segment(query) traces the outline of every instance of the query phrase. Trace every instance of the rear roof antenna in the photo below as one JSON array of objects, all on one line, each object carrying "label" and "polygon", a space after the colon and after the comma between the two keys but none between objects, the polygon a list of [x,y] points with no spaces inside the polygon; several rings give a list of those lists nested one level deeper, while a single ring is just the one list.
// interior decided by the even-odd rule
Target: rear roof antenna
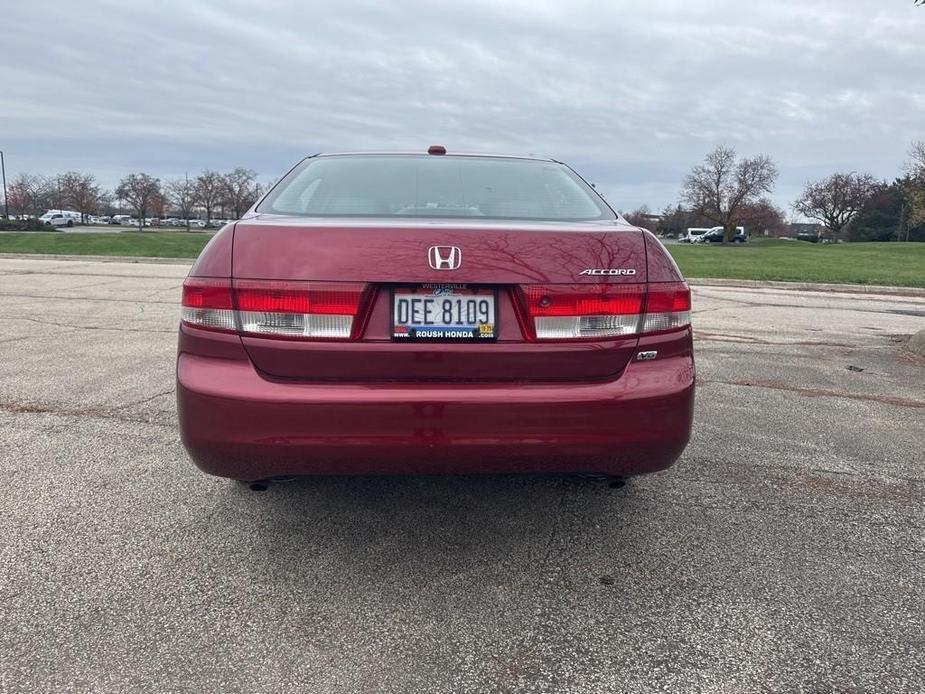
[{"label": "rear roof antenna", "polygon": [[430,155],[446,155],[446,150],[445,146],[441,145],[431,145],[426,152]]}]

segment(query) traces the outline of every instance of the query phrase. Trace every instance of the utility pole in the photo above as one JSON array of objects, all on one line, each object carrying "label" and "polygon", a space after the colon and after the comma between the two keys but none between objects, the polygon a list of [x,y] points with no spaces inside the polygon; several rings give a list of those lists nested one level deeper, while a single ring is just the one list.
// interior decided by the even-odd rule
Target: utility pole
[{"label": "utility pole", "polygon": [[190,223],[189,216],[191,212],[191,193],[189,185],[188,170],[185,174],[184,202],[185,210],[183,211],[185,218],[186,228],[187,232],[190,232]]},{"label": "utility pole", "polygon": [[2,171],[3,199],[4,197],[4,215],[6,219],[9,219],[9,213],[7,189],[5,173],[5,168],[4,155],[3,151],[0,151],[0,171]]}]

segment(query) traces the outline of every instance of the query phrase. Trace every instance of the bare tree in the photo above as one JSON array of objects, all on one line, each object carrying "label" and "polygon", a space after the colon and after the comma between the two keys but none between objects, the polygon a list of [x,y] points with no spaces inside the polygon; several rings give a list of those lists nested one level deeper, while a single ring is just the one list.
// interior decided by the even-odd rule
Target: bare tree
[{"label": "bare tree", "polygon": [[741,218],[742,207],[757,200],[766,193],[770,193],[777,178],[777,168],[769,156],[763,155],[739,160],[733,147],[718,146],[706,156],[703,164],[696,166],[686,178],[683,185],[682,198],[695,212],[724,227],[724,243],[728,243],[734,235]]},{"label": "bare tree", "polygon": [[114,212],[113,202],[114,192],[101,188],[98,195],[97,212],[100,213],[111,216]]},{"label": "bare tree", "polygon": [[235,219],[239,219],[256,201],[258,185],[256,179],[257,173],[250,169],[239,167],[224,176],[226,191],[226,202],[231,209]]},{"label": "bare tree", "polygon": [[194,180],[194,197],[195,203],[204,209],[206,216],[206,224],[210,222],[212,213],[221,203],[227,192],[224,178],[220,173],[206,169]]},{"label": "bare tree", "polygon": [[904,234],[908,241],[909,232],[908,225],[925,225],[925,141],[913,141],[910,147],[909,157],[904,167],[906,176],[901,185],[904,201],[904,207],[903,214],[904,222],[907,227]]},{"label": "bare tree", "polygon": [[755,202],[743,205],[740,216],[740,221],[751,234],[776,236],[784,229],[786,222],[784,212],[777,207],[769,198],[763,198]]},{"label": "bare tree", "polygon": [[631,212],[623,215],[629,223],[635,226],[644,228],[654,232],[658,225],[659,215],[653,215],[648,206],[642,205]]},{"label": "bare tree", "polygon": [[160,183],[159,179],[144,173],[132,173],[121,180],[115,191],[116,196],[126,202],[137,218],[140,231],[143,227],[145,219],[148,212],[159,200],[162,196]]},{"label": "bare tree", "polygon": [[159,220],[165,216],[165,212],[169,202],[167,197],[163,190],[159,189],[158,193],[152,198],[150,210],[151,214],[150,216]]},{"label": "bare tree", "polygon": [[18,175],[8,187],[9,207],[13,215],[30,215],[38,217],[51,207],[51,202],[53,194],[53,181],[43,176],[23,173]]},{"label": "bare tree", "polygon": [[86,223],[88,215],[97,211],[100,202],[101,190],[95,182],[95,177],[91,174],[83,174],[71,171],[60,175],[57,180],[65,204],[70,208],[81,213],[82,221]]},{"label": "bare tree", "polygon": [[189,221],[196,204],[195,188],[194,184],[187,176],[182,179],[177,179],[169,181],[165,186],[168,199],[185,222],[187,231],[191,230]]},{"label": "bare tree", "polygon": [[794,210],[801,214],[824,224],[832,239],[838,239],[839,235],[857,215],[877,188],[878,182],[869,174],[851,173],[836,173],[829,177],[820,181],[807,183],[800,197],[793,204]]},{"label": "bare tree", "polygon": [[915,141],[911,143],[909,154],[909,159],[906,163],[905,167],[910,176],[919,180],[925,183],[925,141]]},{"label": "bare tree", "polygon": [[30,213],[32,209],[32,200],[27,188],[22,182],[15,180],[9,184],[7,194],[7,202],[10,213],[17,218]]}]

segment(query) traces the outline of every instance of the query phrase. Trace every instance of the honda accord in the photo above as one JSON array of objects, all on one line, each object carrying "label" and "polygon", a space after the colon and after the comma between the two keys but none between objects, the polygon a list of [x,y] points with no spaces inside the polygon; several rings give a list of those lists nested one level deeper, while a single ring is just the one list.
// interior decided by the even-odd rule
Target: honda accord
[{"label": "honda accord", "polygon": [[670,255],[650,232],[629,224],[571,168],[553,159],[449,153],[434,145],[425,153],[354,153],[309,156],[292,169],[248,213],[212,237],[183,283],[177,366],[177,396],[181,438],[193,461],[207,473],[243,480],[315,474],[526,472],[585,473],[620,477],[662,470],[676,461],[688,442],[695,398],[689,289]]}]

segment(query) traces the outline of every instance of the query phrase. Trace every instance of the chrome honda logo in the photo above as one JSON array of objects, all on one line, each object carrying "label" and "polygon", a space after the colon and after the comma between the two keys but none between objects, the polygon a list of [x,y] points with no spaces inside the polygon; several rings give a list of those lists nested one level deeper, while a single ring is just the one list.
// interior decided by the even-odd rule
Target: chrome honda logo
[{"label": "chrome honda logo", "polygon": [[435,270],[456,270],[461,266],[462,254],[460,248],[453,246],[431,246],[428,251],[428,261],[431,268]]}]

